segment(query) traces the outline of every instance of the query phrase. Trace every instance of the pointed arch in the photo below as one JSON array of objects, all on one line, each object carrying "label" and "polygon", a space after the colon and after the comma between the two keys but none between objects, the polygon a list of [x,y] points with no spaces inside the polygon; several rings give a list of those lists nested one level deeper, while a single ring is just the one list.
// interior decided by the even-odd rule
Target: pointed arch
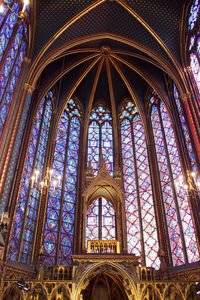
[{"label": "pointed arch", "polygon": [[43,240],[44,250],[44,264],[51,265],[59,264],[64,265],[70,264],[73,247],[74,224],[75,218],[76,194],[79,154],[79,147],[81,116],[80,106],[77,101],[70,99],[66,105],[59,122],[57,132],[52,165],[52,182],[59,180],[57,188],[52,184],[49,189],[46,217]]},{"label": "pointed arch", "polygon": [[157,288],[154,285],[150,285],[150,284],[146,286],[142,294],[142,298],[140,299],[146,300],[150,299],[161,300],[162,298],[161,294],[160,293]]},{"label": "pointed arch", "polygon": [[193,147],[191,140],[189,131],[185,116],[184,115],[183,105],[179,95],[178,90],[175,84],[173,86],[173,92],[176,105],[181,123],[181,125],[185,139],[186,145],[190,160],[191,166],[193,170],[197,170],[197,166],[195,157]]},{"label": "pointed arch", "polygon": [[135,106],[130,100],[126,100],[124,104],[121,106],[120,113],[120,120],[121,138],[122,152],[124,187],[126,198],[125,203],[126,215],[127,233],[128,251],[137,255],[141,255],[143,258],[143,263],[151,267],[159,268],[158,248],[158,241],[156,221],[150,172],[148,157],[147,147],[144,128],[142,121]]},{"label": "pointed arch", "polygon": [[42,300],[46,300],[48,299],[47,292],[45,288],[46,287],[39,283],[36,284],[31,287],[31,291],[30,291],[28,296],[27,299],[27,300],[31,300],[35,298],[33,297],[38,297],[38,299]]},{"label": "pointed arch", "polygon": [[172,124],[167,111],[163,103],[153,94],[150,99],[151,113],[151,120],[156,151],[163,201],[165,212],[172,258],[174,266],[181,265],[187,262],[192,262],[197,261],[199,256],[197,240],[195,234],[195,229],[193,221],[191,209],[189,204],[186,190],[182,186],[178,188],[175,184],[179,176],[183,174],[176,136],[172,126]]},{"label": "pointed arch", "polygon": [[70,294],[67,288],[64,284],[58,284],[60,285],[56,286],[52,292],[52,297],[51,295],[50,300],[71,300]]},{"label": "pointed arch", "polygon": [[0,53],[0,93],[0,138],[2,135],[4,127],[12,102],[17,84],[25,57],[27,51],[28,39],[28,26],[27,22],[23,18],[19,24],[17,15],[21,9],[21,5],[20,1],[17,0],[9,1],[9,4],[13,10],[9,10],[6,6],[4,12],[0,13],[0,34],[1,38]]},{"label": "pointed arch", "polygon": [[19,191],[15,215],[13,223],[12,232],[9,248],[8,258],[13,261],[19,260],[18,261],[26,263],[30,263],[33,249],[33,244],[36,226],[38,218],[38,211],[41,198],[39,185],[34,186],[32,183],[32,176],[36,176],[37,180],[41,180],[44,172],[44,163],[46,154],[48,138],[52,113],[52,104],[55,96],[52,91],[49,91],[41,101],[38,108],[33,125],[25,161],[20,190]]},{"label": "pointed arch", "polygon": [[181,290],[175,285],[174,284],[170,284],[166,289],[164,293],[164,299],[171,299],[172,296],[173,298],[174,299],[181,300],[185,299],[184,295],[183,295]]},{"label": "pointed arch", "polygon": [[106,108],[102,105],[98,105],[93,108],[91,112],[88,131],[88,145],[87,149],[88,153],[87,159],[88,165],[90,162],[94,172],[96,176],[99,168],[99,161],[101,153],[102,153],[105,160],[107,169],[108,169],[110,174],[113,175],[113,140],[112,119],[110,110]]}]

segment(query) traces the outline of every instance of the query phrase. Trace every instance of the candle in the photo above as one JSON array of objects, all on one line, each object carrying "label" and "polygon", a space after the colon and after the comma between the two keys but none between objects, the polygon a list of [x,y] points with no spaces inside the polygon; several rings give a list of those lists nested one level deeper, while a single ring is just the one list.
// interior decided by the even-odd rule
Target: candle
[{"label": "candle", "polygon": [[1,223],[2,225],[4,215],[4,211],[1,215]]},{"label": "candle", "polygon": [[24,0],[24,3],[22,11],[23,13],[25,11],[26,7],[29,3],[29,0]]}]

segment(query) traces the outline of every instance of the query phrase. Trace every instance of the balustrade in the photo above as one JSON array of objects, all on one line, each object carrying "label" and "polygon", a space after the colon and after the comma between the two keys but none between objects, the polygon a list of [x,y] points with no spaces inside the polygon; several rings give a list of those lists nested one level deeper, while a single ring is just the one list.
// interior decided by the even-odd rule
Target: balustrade
[{"label": "balustrade", "polygon": [[120,253],[120,246],[119,241],[115,240],[88,240],[88,245],[87,243],[88,249],[88,253],[92,253],[107,254],[116,254]]}]

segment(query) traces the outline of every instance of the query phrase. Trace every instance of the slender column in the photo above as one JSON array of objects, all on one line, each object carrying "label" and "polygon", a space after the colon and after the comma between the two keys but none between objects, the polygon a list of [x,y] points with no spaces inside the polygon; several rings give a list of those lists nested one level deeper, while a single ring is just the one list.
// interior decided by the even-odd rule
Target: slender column
[{"label": "slender column", "polygon": [[137,197],[138,213],[139,223],[140,231],[140,235],[141,251],[142,265],[146,266],[145,253],[144,241],[143,230],[142,220],[141,207],[140,199],[139,188],[138,175],[137,166],[137,162],[135,148],[135,139],[133,127],[133,122],[130,122],[131,130],[132,142],[133,152],[134,162],[134,166],[136,190]]},{"label": "slender column", "polygon": [[[58,224],[58,237],[57,241],[56,258],[56,265],[60,264],[59,263],[59,256],[60,246],[61,236],[62,218],[63,211],[64,193],[64,189],[66,177],[66,172],[68,156],[69,138],[70,137],[71,125],[72,124],[71,121],[73,119],[69,119],[68,124],[67,140],[66,142],[65,157],[64,166],[62,182],[62,186],[61,197],[60,202],[61,200],[60,209],[60,218]],[[63,261],[62,262],[63,264]]]},{"label": "slender column", "polygon": [[[14,217],[17,206],[16,207],[17,197],[13,198],[13,191],[11,191],[10,203],[9,201],[8,203],[11,187],[13,183],[14,178],[16,170],[17,160],[20,151],[22,138],[25,128],[27,118],[32,96],[33,88],[28,86],[26,86],[27,88],[27,92],[24,103],[23,110],[21,114],[19,114],[21,118],[19,124],[17,134],[15,138],[15,141],[10,161],[7,172],[7,174],[4,186],[3,191],[0,202],[4,208],[10,212],[10,219],[14,221]],[[8,235],[9,239],[6,242],[6,253],[8,253],[8,246],[10,242],[10,240],[12,236],[11,234],[14,222],[11,222],[8,231]],[[16,201],[12,203],[12,200]],[[17,195],[18,191],[15,194]]]},{"label": "slender column", "polygon": [[146,133],[147,141],[147,147],[149,155],[149,162],[152,175],[151,177],[152,181],[152,186],[154,197],[153,196],[155,205],[154,206],[156,215],[157,227],[159,243],[159,252],[164,251],[164,256],[170,264],[171,266],[172,264],[171,253],[170,249],[168,233],[166,221],[165,216],[165,212],[164,207],[160,200],[161,198],[162,200],[162,193],[158,175],[159,171],[158,166],[156,162],[156,153],[155,148],[153,142],[154,141],[152,128],[151,123],[150,117],[148,114],[147,121],[147,128],[149,128],[148,132]]},{"label": "slender column", "polygon": [[110,64],[107,56],[106,58],[106,66],[108,81],[110,97],[110,99],[112,110],[113,128],[114,142],[114,146],[115,160],[117,160],[118,162],[119,156],[118,152],[119,146],[117,130],[117,123],[116,108],[114,95],[112,79]]},{"label": "slender column", "polygon": [[[38,206],[38,211],[37,216],[36,227],[33,242],[33,247],[31,259],[31,264],[33,264],[35,252],[39,250],[41,242],[40,244],[41,233],[43,237],[44,232],[44,228],[46,216],[46,213],[45,215],[48,199],[48,191],[49,193],[48,187],[41,192],[39,205]],[[50,138],[55,127],[51,125],[54,124],[55,113],[55,109],[52,114],[50,131],[49,134],[47,145],[47,149],[45,158],[45,162],[43,170],[42,178],[44,178],[45,174],[47,174],[48,167],[50,164],[50,160],[52,163],[53,157],[53,153],[50,142]],[[41,231],[41,228],[43,228],[43,231]],[[38,245],[37,244],[37,240],[38,242],[39,240]]]},{"label": "slender column", "polygon": [[174,184],[173,176],[171,166],[167,144],[167,142],[164,129],[163,122],[161,114],[160,107],[158,109],[160,124],[163,136],[164,145],[166,153],[167,162],[168,166],[169,174],[171,182],[171,186],[174,199],[175,206],[176,208],[178,224],[180,231],[181,240],[183,249],[184,259],[185,257],[185,262],[188,263],[188,259],[186,249],[185,241],[184,236],[181,219],[178,202],[177,199],[176,192]]},{"label": "slender column", "polygon": [[[24,240],[24,233],[26,225],[27,215],[29,206],[30,194],[32,190],[35,188],[31,186],[29,182],[29,187],[27,197],[25,209],[24,216],[23,224],[22,229],[20,235],[21,233],[21,238],[19,239],[20,243],[18,255],[18,261],[20,261],[20,260],[22,249],[23,244]],[[37,139],[35,154],[34,153],[33,170],[34,170],[37,159],[37,155],[39,144],[42,128],[45,113],[45,109],[47,100],[46,98],[45,101],[42,114],[41,120],[39,128],[39,131]],[[38,199],[38,208],[41,200],[41,194]],[[36,188],[37,190],[39,189],[37,188]],[[43,171],[44,173],[44,168]],[[38,214],[38,209],[37,212]]]},{"label": "slender column", "polygon": [[9,197],[14,176],[15,176],[15,170],[17,162],[17,157],[18,159],[21,143],[22,137],[25,127],[27,117],[30,104],[32,95],[32,91],[29,90],[26,96],[24,105],[23,110],[21,116],[19,125],[12,152],[9,165],[7,171],[7,173],[2,192],[0,200],[0,213],[4,211],[6,207],[8,209],[10,205],[8,205]]}]

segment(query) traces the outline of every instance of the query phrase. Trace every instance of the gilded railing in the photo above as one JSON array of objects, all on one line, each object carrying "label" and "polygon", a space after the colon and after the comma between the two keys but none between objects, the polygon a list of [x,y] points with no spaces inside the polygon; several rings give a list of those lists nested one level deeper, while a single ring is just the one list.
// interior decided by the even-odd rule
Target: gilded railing
[{"label": "gilded railing", "polygon": [[119,241],[115,240],[89,240],[88,239],[87,244],[88,253],[92,253],[109,254],[115,254],[120,253],[120,246]]}]

